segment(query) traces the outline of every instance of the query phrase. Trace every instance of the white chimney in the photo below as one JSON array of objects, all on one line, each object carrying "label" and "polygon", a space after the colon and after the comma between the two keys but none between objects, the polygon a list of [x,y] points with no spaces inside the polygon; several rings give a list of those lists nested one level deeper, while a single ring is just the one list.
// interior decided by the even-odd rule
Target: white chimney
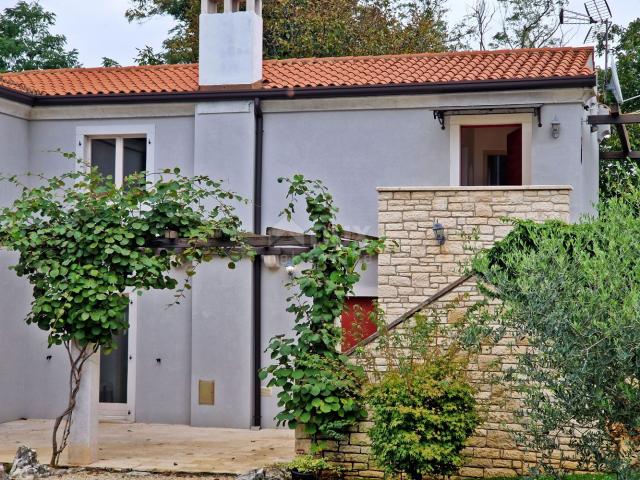
[{"label": "white chimney", "polygon": [[[262,79],[262,45],[263,37],[262,0],[202,0],[202,9],[200,17],[199,62],[199,83],[201,89],[247,88],[258,87]],[[246,6],[245,11],[240,11],[241,3]],[[224,12],[220,13],[220,7],[224,3]]]}]

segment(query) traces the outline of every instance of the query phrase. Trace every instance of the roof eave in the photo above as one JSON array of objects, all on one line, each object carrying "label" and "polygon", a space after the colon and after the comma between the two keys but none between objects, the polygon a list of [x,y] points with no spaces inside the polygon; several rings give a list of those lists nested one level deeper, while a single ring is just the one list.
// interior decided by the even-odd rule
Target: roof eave
[{"label": "roof eave", "polygon": [[0,98],[6,99],[12,101],[22,104],[32,106],[36,103],[36,96],[26,93],[20,92],[16,90],[9,88],[0,85]]},{"label": "roof eave", "polygon": [[318,98],[432,94],[482,92],[506,90],[516,90],[562,88],[587,88],[596,86],[596,74],[579,76],[498,80],[467,81],[434,83],[356,86],[308,87],[262,89],[258,90],[225,90],[215,91],[120,94],[104,94],[49,96],[22,94],[0,87],[0,96],[36,106],[53,106],[99,104],[163,103],[174,102],[194,102],[224,100],[235,100],[252,98],[273,99]]}]

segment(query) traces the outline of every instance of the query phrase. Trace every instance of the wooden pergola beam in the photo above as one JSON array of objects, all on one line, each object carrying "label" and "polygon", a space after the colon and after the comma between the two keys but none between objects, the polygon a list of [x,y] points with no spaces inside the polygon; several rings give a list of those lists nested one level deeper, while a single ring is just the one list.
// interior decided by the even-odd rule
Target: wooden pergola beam
[{"label": "wooden pergola beam", "polygon": [[601,151],[599,156],[600,160],[617,160],[629,158],[634,159],[640,159],[640,151],[632,151],[628,132],[626,126],[628,124],[636,124],[640,123],[640,114],[620,114],[619,105],[615,104],[610,107],[612,112],[608,115],[589,115],[587,121],[591,125],[614,125],[621,143],[622,151]]},{"label": "wooden pergola beam", "polygon": [[[268,227],[266,236],[252,233],[244,234],[243,239],[246,244],[253,248],[258,255],[295,255],[312,249],[317,243],[316,236],[276,228]],[[183,238],[172,238],[171,231],[166,238],[159,238],[151,241],[145,246],[161,250],[183,250],[193,246],[191,242]],[[237,242],[216,238],[212,238],[195,244],[199,247],[206,248],[232,250],[238,247]],[[343,238],[343,242],[356,241],[362,241],[368,239],[375,239],[376,237],[350,232],[344,232],[348,233],[348,237]]]},{"label": "wooden pergola beam", "polygon": [[600,151],[600,160],[620,160],[628,158],[633,159],[640,159],[640,151],[630,151],[626,153],[621,151]]},{"label": "wooden pergola beam", "polygon": [[[628,133],[625,124],[620,123],[616,123],[615,125],[621,144],[622,148],[622,152],[627,156],[631,150],[630,142]],[[616,104],[611,107],[611,114],[612,118],[616,119],[620,117],[620,113],[619,106]]]},{"label": "wooden pergola beam", "polygon": [[587,117],[587,123],[591,125],[604,125],[609,124],[613,125],[624,124],[635,124],[640,123],[640,114],[623,114],[613,115],[613,113],[610,115],[591,115]]},{"label": "wooden pergola beam", "polygon": [[[343,240],[358,241],[373,240],[377,240],[379,237],[359,233],[345,230],[341,237]],[[268,236],[284,237],[291,236],[297,236],[301,235],[300,233],[287,230],[280,229],[275,227],[268,227],[266,232]],[[312,235],[307,235],[307,236],[311,238],[316,238]]]}]

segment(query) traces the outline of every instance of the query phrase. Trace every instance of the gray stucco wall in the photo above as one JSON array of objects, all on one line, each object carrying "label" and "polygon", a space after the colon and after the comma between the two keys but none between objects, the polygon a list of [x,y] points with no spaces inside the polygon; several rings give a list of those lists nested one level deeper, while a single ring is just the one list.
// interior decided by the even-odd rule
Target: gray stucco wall
[{"label": "gray stucco wall", "polygon": [[[251,421],[251,264],[244,261],[232,272],[223,260],[200,266],[191,293],[177,306],[165,308],[173,299],[173,292],[146,292],[138,301],[138,336],[136,400],[136,421],[247,428]],[[276,112],[266,109],[264,119],[263,225],[301,231],[307,227],[303,206],[291,225],[278,216],[285,203],[286,186],[277,183],[276,178],[300,172],[310,178],[320,178],[326,183],[340,209],[339,220],[347,229],[363,233],[377,234],[377,187],[407,185],[449,185],[449,131],[441,129],[430,108],[399,108]],[[201,174],[225,181],[228,187],[248,198],[252,197],[255,123],[251,102],[222,102],[198,105],[195,116],[166,118],[159,117],[100,120],[69,120],[25,121],[0,117],[0,143],[13,145],[0,156],[0,165],[54,175],[74,166],[50,150],[75,151],[76,128],[100,125],[153,125],[155,129],[155,169],[179,167],[187,174]],[[9,394],[0,389],[0,421],[21,417],[52,417],[60,411],[64,403],[66,366],[62,352],[46,350],[46,334],[21,323],[29,303],[28,287],[10,272],[0,275],[0,300],[9,307],[0,324],[0,364],[1,380],[14,378],[5,365],[18,365],[35,373]],[[543,127],[532,126],[532,183],[537,184],[573,184],[573,214],[586,211],[597,197],[597,143],[593,134],[577,120],[585,117],[580,103],[547,105],[543,109]],[[288,279],[283,267],[272,271],[263,266],[262,345],[265,349],[271,336],[291,331],[292,318],[285,310],[288,293],[283,287]],[[262,426],[271,427],[277,410],[276,392],[264,392],[262,399]],[[216,385],[216,405],[198,405],[198,380],[214,380]],[[377,295],[375,262],[355,290],[357,295],[373,296]],[[552,140],[548,123],[556,114],[563,125],[560,139]],[[247,229],[252,228],[252,204],[238,210]],[[523,103],[522,99],[501,96],[500,102]],[[7,256],[0,256],[0,269],[8,263]],[[269,354],[261,355],[263,365],[269,364]]]},{"label": "gray stucco wall", "polygon": [[[191,411],[191,424],[198,426],[212,426],[246,428],[250,427],[252,330],[251,303],[251,266],[249,261],[242,261],[235,270],[229,270],[224,259],[201,265],[194,281],[193,297],[192,358],[191,389],[192,394]],[[249,199],[253,191],[253,172],[255,121],[251,103],[246,102],[224,102],[200,105],[196,111],[194,173],[224,180],[226,187]],[[199,380],[215,382],[215,405],[200,405],[198,395]],[[252,227],[252,206],[246,205],[237,211],[247,229]]]},{"label": "gray stucco wall", "polygon": [[[532,185],[573,185],[573,190],[571,196],[571,212],[572,220],[577,221],[583,213],[592,212],[594,203],[597,202],[598,186],[598,146],[596,134],[590,132],[589,126],[582,122],[577,122],[578,117],[586,122],[586,113],[581,104],[571,104],[567,105],[548,105],[543,108],[544,118],[542,127],[533,126],[532,137]],[[548,124],[555,116],[560,121],[561,127],[560,138],[552,139]]]},{"label": "gray stucco wall", "polygon": [[[25,328],[23,320],[28,310],[30,293],[27,283],[8,270],[9,266],[14,264],[17,258],[14,254],[0,250],[0,271],[8,273],[0,275],[0,303],[2,310],[0,317],[0,422],[14,420],[24,415],[24,392],[22,386],[22,380],[24,375],[23,364],[26,354],[20,340],[22,332]],[[8,115],[0,114],[0,175],[22,173],[28,153],[28,122]],[[15,197],[16,191],[4,182],[0,187],[0,205],[7,206]]]},{"label": "gray stucco wall", "polygon": [[[136,417],[138,421],[165,423],[189,423],[190,409],[189,373],[191,369],[191,306],[189,296],[178,306],[166,307],[174,301],[172,291],[145,292],[138,300],[138,336],[136,367]],[[64,159],[52,150],[60,149],[67,152],[75,152],[76,128],[100,125],[155,125],[155,169],[180,167],[187,176],[193,173],[194,127],[193,117],[143,118],[111,120],[72,120],[32,121],[29,126],[29,163],[20,169],[51,175],[59,174],[73,167],[73,162]],[[13,336],[26,352],[22,367],[35,373],[24,378],[21,416],[32,418],[52,418],[61,411],[65,403],[66,359],[63,351],[47,349],[46,334],[31,326],[21,325]],[[52,359],[47,362],[46,355],[52,355]],[[156,358],[162,358],[161,365],[156,362]],[[3,280],[12,273],[0,276]]]},{"label": "gray stucco wall", "polygon": [[[270,113],[265,116],[264,165],[264,208],[266,225],[273,225],[279,222],[278,214],[284,205],[285,187],[274,181],[279,177],[302,173],[308,177],[322,179],[333,194],[340,209],[339,219],[346,229],[377,235],[377,200],[376,187],[403,184],[449,185],[449,134],[434,121],[432,112],[426,109],[399,110],[324,111],[320,112]],[[304,207],[296,218],[296,222],[304,226]]]}]

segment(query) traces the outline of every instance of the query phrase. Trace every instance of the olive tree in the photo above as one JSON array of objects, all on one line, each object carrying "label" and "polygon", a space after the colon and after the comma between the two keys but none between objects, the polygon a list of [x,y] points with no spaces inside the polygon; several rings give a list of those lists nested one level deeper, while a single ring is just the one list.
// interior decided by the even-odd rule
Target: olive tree
[{"label": "olive tree", "polygon": [[[204,176],[186,177],[177,169],[156,174],[134,174],[126,179],[122,188],[116,188],[112,179],[103,177],[96,169],[80,164],[78,169],[50,178],[34,175],[5,177],[1,179],[21,189],[13,205],[0,210],[0,246],[19,254],[19,259],[12,268],[18,276],[27,278],[33,289],[33,300],[26,321],[48,332],[48,346],[63,346],[69,356],[70,368],[68,405],[54,423],[52,464],[56,465],[67,443],[83,370],[89,358],[101,349],[108,351],[114,348],[114,336],[129,327],[124,313],[130,301],[127,293],[132,290],[140,292],[151,289],[176,289],[180,283],[171,275],[174,268],[184,266],[188,278],[176,293],[176,303],[189,285],[198,263],[220,256],[229,257],[230,266],[250,250],[242,241],[239,219],[232,204],[243,199],[222,188],[221,183]],[[153,249],[149,242],[163,238],[169,230],[189,242],[179,254]],[[237,244],[233,251],[205,246],[211,237],[221,237]],[[73,155],[64,155],[69,159],[76,159]]]},{"label": "olive tree", "polygon": [[636,190],[600,204],[597,217],[588,217],[575,226],[552,220],[539,225],[529,221],[516,221],[514,230],[490,250],[482,252],[474,259],[473,268],[479,279],[481,288],[490,300],[498,300],[502,306],[496,309],[477,309],[485,314],[474,317],[487,332],[498,338],[507,330],[527,340],[528,347],[520,350],[515,367],[507,375],[522,398],[523,434],[517,437],[524,443],[543,453],[543,467],[551,464],[551,451],[558,460],[561,441],[567,442],[577,452],[581,465],[614,472],[625,479],[638,465],[633,460],[640,444],[640,240],[640,191]]}]

